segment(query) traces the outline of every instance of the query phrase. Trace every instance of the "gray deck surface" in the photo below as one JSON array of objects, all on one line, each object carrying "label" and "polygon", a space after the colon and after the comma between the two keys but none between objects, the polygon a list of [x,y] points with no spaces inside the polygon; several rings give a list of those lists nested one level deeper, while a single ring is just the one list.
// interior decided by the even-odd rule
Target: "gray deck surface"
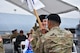
[{"label": "gray deck surface", "polygon": [[[13,49],[12,44],[8,43],[9,44],[4,44],[5,52],[6,53],[13,53],[13,51],[12,47]],[[76,45],[78,52],[79,53],[80,53],[80,48],[77,46]]]}]

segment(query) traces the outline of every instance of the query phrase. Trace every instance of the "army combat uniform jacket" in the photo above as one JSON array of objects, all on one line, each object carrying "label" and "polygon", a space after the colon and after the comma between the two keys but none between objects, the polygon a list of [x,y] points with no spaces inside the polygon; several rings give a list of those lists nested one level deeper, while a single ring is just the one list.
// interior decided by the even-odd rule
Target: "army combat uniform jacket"
[{"label": "army combat uniform jacket", "polygon": [[4,41],[0,41],[0,53],[4,53],[3,42]]},{"label": "army combat uniform jacket", "polygon": [[41,44],[40,39],[41,35],[42,37],[42,32],[41,34],[40,29],[39,27],[36,31],[35,30],[33,35],[32,33],[33,38],[34,38],[31,42],[33,49],[34,53],[41,53],[39,47],[40,49],[40,44],[36,42],[40,42]]},{"label": "army combat uniform jacket", "polygon": [[42,49],[41,49],[43,53],[72,53],[72,49],[73,39],[72,33],[69,31],[60,29],[59,27],[55,27],[53,28],[47,33],[43,36],[41,38],[41,42],[43,43],[39,44],[42,46]]}]

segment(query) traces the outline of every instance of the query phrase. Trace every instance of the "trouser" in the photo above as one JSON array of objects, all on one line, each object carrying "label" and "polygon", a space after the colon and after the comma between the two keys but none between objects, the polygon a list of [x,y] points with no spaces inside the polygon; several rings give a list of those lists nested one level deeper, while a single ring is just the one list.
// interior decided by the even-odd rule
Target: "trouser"
[{"label": "trouser", "polygon": [[14,50],[18,52],[19,53],[20,53],[18,49],[20,47],[18,43],[14,43]]}]

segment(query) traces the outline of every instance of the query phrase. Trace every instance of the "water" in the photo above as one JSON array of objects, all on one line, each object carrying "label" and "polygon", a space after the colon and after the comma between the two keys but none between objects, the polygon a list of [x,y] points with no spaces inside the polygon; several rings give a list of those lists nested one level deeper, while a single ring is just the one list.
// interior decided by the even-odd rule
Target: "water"
[{"label": "water", "polygon": [[0,31],[0,35],[7,34],[9,34],[7,33],[11,34],[11,31]]},{"label": "water", "polygon": [[[2,35],[7,34],[8,35],[13,33],[10,31],[0,31],[0,35]],[[24,31],[25,36],[29,31]],[[19,34],[19,31],[18,32]]]}]

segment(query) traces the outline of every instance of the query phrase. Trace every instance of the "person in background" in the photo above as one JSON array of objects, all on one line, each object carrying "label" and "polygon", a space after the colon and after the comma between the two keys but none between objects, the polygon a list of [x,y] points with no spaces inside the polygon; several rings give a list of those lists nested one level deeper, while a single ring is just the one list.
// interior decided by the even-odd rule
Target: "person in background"
[{"label": "person in background", "polygon": [[3,42],[1,35],[0,38],[0,53],[4,53]]},{"label": "person in background", "polygon": [[44,51],[41,53],[72,53],[73,37],[73,36],[71,32],[64,29],[62,29],[59,27],[61,23],[61,20],[59,15],[57,14],[51,14],[47,16],[48,20],[48,28],[49,30],[46,34],[42,35],[41,40],[41,44],[40,44],[42,48],[41,50]]},{"label": "person in background", "polygon": [[20,30],[20,34],[16,37],[16,42],[14,44],[15,51],[18,51],[16,52],[20,53],[18,49],[19,46],[20,48],[20,45],[21,41],[25,41],[27,39],[25,35],[24,34],[23,30]]},{"label": "person in background", "polygon": [[76,34],[78,38],[78,47],[80,47],[80,20],[79,23],[76,28],[75,31]]},{"label": "person in background", "polygon": [[17,37],[19,35],[17,31],[17,29],[13,30],[12,29],[12,34],[10,38],[12,42],[12,39]]},{"label": "person in background", "polygon": [[31,43],[31,42],[33,39],[32,35],[30,34],[32,33],[27,33],[28,39],[26,39],[24,43],[25,47],[23,50],[23,53],[27,53],[27,50],[30,50],[34,53],[33,50]]}]

